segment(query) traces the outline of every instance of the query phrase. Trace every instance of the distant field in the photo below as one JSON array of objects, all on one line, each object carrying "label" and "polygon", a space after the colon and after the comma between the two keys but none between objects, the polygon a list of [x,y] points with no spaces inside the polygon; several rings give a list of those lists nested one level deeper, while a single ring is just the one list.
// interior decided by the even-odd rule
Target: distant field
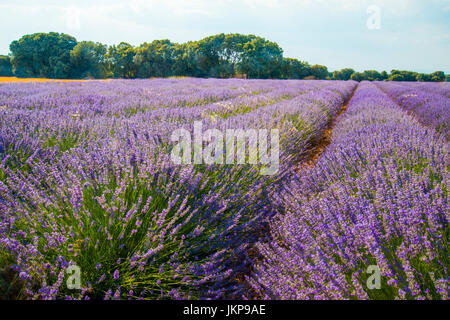
[{"label": "distant field", "polygon": [[[110,81],[111,79],[91,80],[84,80],[64,79],[56,79],[36,78],[27,78],[7,77],[0,77],[0,83],[9,82],[50,82],[61,81],[65,82],[84,81]],[[187,77],[178,76],[176,77],[170,77],[170,79],[183,79]]]},{"label": "distant field", "polygon": [[[448,227],[449,215],[448,192],[449,172],[450,88],[447,84],[336,81],[211,79],[167,79],[58,82],[46,79],[0,78],[0,299],[243,299],[448,299]],[[239,142],[231,162],[226,161],[229,149],[226,131],[231,129],[251,134],[256,131],[259,138],[243,144],[249,148],[239,159]],[[187,134],[190,146],[179,153],[180,159],[197,159],[199,147],[204,151],[199,162],[176,163],[174,135]],[[68,270],[79,270],[79,289],[67,285],[74,279]],[[273,174],[262,174],[264,168],[275,163],[279,166]],[[198,136],[199,125],[214,136]],[[253,145],[257,162],[251,162]],[[263,145],[268,146],[265,163]],[[373,284],[372,273],[380,275]]]},{"label": "distant field", "polygon": [[79,80],[56,80],[52,79],[36,78],[26,78],[8,77],[0,77],[0,83],[9,82],[45,82],[64,81],[68,82],[75,81],[81,81]]}]

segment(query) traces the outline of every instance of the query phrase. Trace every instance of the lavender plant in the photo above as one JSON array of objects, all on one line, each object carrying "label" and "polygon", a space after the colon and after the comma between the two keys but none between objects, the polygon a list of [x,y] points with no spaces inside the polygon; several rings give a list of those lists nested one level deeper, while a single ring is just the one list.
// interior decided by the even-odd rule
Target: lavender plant
[{"label": "lavender plant", "polygon": [[[331,144],[313,168],[305,168],[285,183],[280,192],[272,194],[277,214],[270,223],[272,241],[258,243],[257,248],[261,256],[255,263],[254,272],[247,279],[256,296],[265,299],[448,299],[448,223],[449,219],[448,188],[450,163],[448,143],[432,129],[424,127],[403,111],[371,83],[362,83],[358,88],[347,111],[334,130]],[[375,289],[366,285],[370,277],[368,270],[371,266],[380,272],[380,287]]]},{"label": "lavender plant", "polygon": [[[266,81],[172,79],[168,80],[93,81],[76,83],[20,84],[1,84],[0,89],[0,222],[0,264],[17,275],[17,285],[22,289],[19,298],[42,299],[178,299],[240,297],[245,289],[237,278],[249,268],[248,248],[259,238],[261,227],[274,211],[268,195],[298,158],[305,154],[357,85],[353,82]],[[170,134],[179,127],[191,130],[195,120],[203,120],[205,128],[279,128],[282,133],[282,172],[276,177],[262,177],[256,165],[175,165],[170,160]],[[73,291],[66,286],[67,268],[74,265],[81,269],[81,289]]]},{"label": "lavender plant", "polygon": [[435,129],[444,135],[448,140],[450,137],[450,120],[449,116],[450,110],[450,89],[446,83],[442,84],[438,83],[404,83],[394,84],[379,82],[376,84],[407,111],[415,115],[420,122]]}]

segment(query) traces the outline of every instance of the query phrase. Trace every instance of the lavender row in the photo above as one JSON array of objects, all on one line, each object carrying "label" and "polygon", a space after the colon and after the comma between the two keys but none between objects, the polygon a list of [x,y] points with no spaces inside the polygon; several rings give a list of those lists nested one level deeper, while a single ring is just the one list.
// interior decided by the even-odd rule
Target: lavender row
[{"label": "lavender row", "polygon": [[[127,115],[120,108],[127,108],[128,92],[134,81],[89,84],[100,94],[113,96],[119,101],[100,104],[98,113],[83,113],[97,102],[81,104],[76,102],[86,89],[79,89],[80,84],[51,85],[47,93],[49,103],[41,96],[42,107],[30,108],[29,99],[20,104],[20,95],[25,96],[32,86],[2,87],[3,92],[19,92],[13,105],[9,93],[1,96],[8,101],[7,109],[0,111],[0,262],[20,277],[18,283],[25,287],[22,298],[45,299],[96,299],[215,298],[241,296],[245,288],[234,279],[249,267],[246,251],[257,239],[260,225],[274,213],[268,194],[276,185],[277,177],[270,179],[261,176],[257,167],[248,165],[175,165],[170,161],[168,140],[172,131],[184,126],[190,128],[195,117],[185,116],[207,105],[194,108],[162,107]],[[336,112],[355,87],[354,82],[289,82],[289,86],[297,88],[314,88],[307,93],[298,89],[298,96],[217,120],[204,119],[205,128],[281,128],[285,146],[292,142],[300,147],[284,151],[288,159],[290,152],[307,152],[306,138],[319,136],[325,124]],[[82,290],[74,292],[65,288],[66,268],[73,265],[80,267],[82,274]],[[287,81],[250,83],[248,92],[263,92],[267,86],[282,87]],[[73,103],[55,103],[50,100],[57,95],[67,96]],[[76,105],[80,113],[91,117],[73,117],[70,105]],[[171,116],[158,118],[154,112],[161,109],[171,112]],[[199,86],[196,80],[183,80],[185,87]],[[170,92],[172,83],[166,82],[157,90]],[[223,82],[231,88],[240,86],[241,80]],[[153,90],[154,82],[142,81],[141,86]],[[202,82],[208,88],[219,83],[213,80]],[[111,118],[111,109],[119,112]]]},{"label": "lavender row", "polygon": [[386,93],[407,111],[413,113],[422,123],[435,129],[449,139],[450,137],[450,87],[444,87],[441,83],[412,84],[406,83],[396,84],[381,82],[377,82],[378,87]]},{"label": "lavender row", "polygon": [[[278,215],[270,222],[272,241],[258,243],[257,248],[261,256],[257,261],[253,274],[247,279],[256,296],[266,299],[448,299],[448,227],[449,215],[448,192],[450,156],[448,143],[432,129],[423,128],[413,117],[406,114],[374,85],[366,82],[359,85],[346,113],[333,131],[332,142],[313,168],[306,168],[284,185],[282,192],[271,195]],[[378,288],[370,287],[368,283],[373,272],[379,272],[381,282]]]}]

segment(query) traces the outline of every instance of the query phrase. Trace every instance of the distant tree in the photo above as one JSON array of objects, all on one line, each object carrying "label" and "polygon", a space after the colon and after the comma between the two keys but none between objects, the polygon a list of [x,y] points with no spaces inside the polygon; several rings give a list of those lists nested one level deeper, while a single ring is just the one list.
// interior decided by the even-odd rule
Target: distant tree
[{"label": "distant tree", "polygon": [[223,59],[228,62],[235,64],[242,60],[242,54],[244,51],[244,46],[247,42],[251,41],[257,37],[253,35],[231,34],[226,34],[223,41],[223,48],[220,54]]},{"label": "distant tree", "polygon": [[446,82],[450,82],[450,74],[447,74],[446,77]]},{"label": "distant tree", "polygon": [[[244,73],[245,63],[250,63],[250,54],[249,49],[252,42],[254,46],[253,48],[252,59],[253,64],[256,60],[261,58],[256,56],[264,54],[262,48],[266,48],[266,55],[269,50],[269,42],[253,35],[231,34],[220,34],[211,36],[198,41],[190,43],[190,48],[192,48],[195,54],[196,64],[196,76],[205,77],[232,77],[238,72]],[[264,64],[267,68],[270,64]],[[270,69],[267,73],[271,73]]]},{"label": "distant tree", "polygon": [[387,79],[390,81],[416,81],[417,75],[417,73],[416,72],[406,71],[392,70],[391,73],[390,77]]},{"label": "distant tree", "polygon": [[75,38],[66,34],[51,32],[49,33],[37,33],[23,36],[21,39],[14,41],[10,44],[10,50],[12,54],[12,65],[14,74],[20,77],[36,77],[59,78],[68,78],[71,72],[70,57],[70,51],[76,46],[77,42]]},{"label": "distant tree", "polygon": [[[224,51],[224,45],[226,37],[224,33],[212,36],[200,40],[191,44],[194,49],[196,62],[196,75],[202,77],[225,77],[224,71],[229,75],[230,71],[225,58]],[[230,72],[234,73],[234,69]]]},{"label": "distant tree", "polygon": [[257,37],[253,35],[231,34],[226,34],[224,40],[222,49],[219,53],[221,60],[221,64],[220,73],[226,76],[234,76],[238,71],[238,66],[242,61],[244,52],[244,48],[245,44],[257,38]]},{"label": "distant tree", "polygon": [[431,79],[431,81],[436,82],[441,82],[445,81],[445,73],[441,71],[436,71],[430,75]]},{"label": "distant tree", "polygon": [[363,76],[364,80],[373,81],[380,81],[382,80],[382,76],[381,75],[378,71],[374,70],[366,70],[363,72]]},{"label": "distant tree", "polygon": [[174,48],[174,60],[172,68],[174,75],[181,76],[195,76],[197,71],[197,61],[196,56],[195,49],[192,42],[181,44],[176,44]]},{"label": "distant tree", "polygon": [[113,74],[117,78],[135,78],[137,71],[137,67],[135,63],[134,58],[136,54],[136,49],[131,45],[122,41],[118,46],[113,45],[108,48],[108,52],[106,55],[106,61],[109,67]]},{"label": "distant tree", "polygon": [[100,43],[85,41],[78,43],[73,36],[51,32],[26,35],[10,44],[11,56],[0,56],[0,75],[16,75],[20,77],[81,78],[130,78],[165,77],[173,75],[182,76],[227,78],[236,76],[254,78],[311,79],[323,79],[367,81],[448,81],[449,77],[440,70],[428,75],[409,71],[393,70],[389,74],[385,71],[367,70],[363,72],[357,72],[349,67],[330,73],[325,65],[310,65],[306,62],[290,58],[284,58],[282,48],[276,43],[254,35],[232,34],[217,34],[200,40],[179,44],[166,40],[155,40],[150,43],[144,43],[136,48],[125,42],[108,47]]},{"label": "distant tree", "polygon": [[0,56],[0,76],[7,76],[5,77],[13,76],[12,65],[9,56],[1,55]]},{"label": "distant tree", "polygon": [[145,43],[136,49],[136,54],[134,58],[134,62],[137,67],[137,71],[136,76],[140,78],[157,77],[167,77],[174,74],[173,67],[175,60],[175,44],[167,40],[156,40],[151,43]]},{"label": "distant tree", "polygon": [[359,72],[356,72],[352,74],[350,78],[352,80],[360,82],[364,80],[366,80],[364,74]]},{"label": "distant tree", "polygon": [[431,81],[431,76],[428,74],[418,74],[416,77],[416,81],[421,82],[427,82]]},{"label": "distant tree", "polygon": [[401,74],[392,74],[394,75],[390,75],[390,78],[389,76],[388,81],[406,81],[404,76]]},{"label": "distant tree", "polygon": [[355,70],[350,68],[345,68],[339,71],[334,71],[331,78],[334,80],[350,80],[351,76],[355,73]]},{"label": "distant tree", "polygon": [[243,47],[242,59],[238,64],[239,73],[246,74],[251,78],[275,78],[280,77],[281,72],[282,58],[283,51],[276,43],[268,41],[257,36],[256,38],[246,43]]},{"label": "distant tree", "polygon": [[73,78],[104,78],[108,77],[107,66],[105,58],[107,51],[107,46],[100,43],[95,43],[91,41],[83,41],[78,43],[70,53],[70,59],[72,71],[71,74]]},{"label": "distant tree", "polygon": [[328,70],[326,66],[318,65],[317,64],[312,66],[311,67],[311,75],[315,77],[315,79],[327,79],[328,75]]},{"label": "distant tree", "polygon": [[286,79],[303,79],[306,77],[311,75],[311,67],[308,63],[300,61],[296,59],[290,58],[283,58],[281,66],[281,78]]}]

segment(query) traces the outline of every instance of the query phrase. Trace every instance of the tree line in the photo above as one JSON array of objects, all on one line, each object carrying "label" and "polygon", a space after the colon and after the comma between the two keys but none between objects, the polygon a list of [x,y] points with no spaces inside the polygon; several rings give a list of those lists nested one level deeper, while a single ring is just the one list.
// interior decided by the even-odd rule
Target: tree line
[{"label": "tree line", "polygon": [[98,42],[86,41],[79,42],[72,36],[62,33],[51,32],[26,35],[10,44],[10,56],[0,56],[0,76],[34,77],[41,78],[68,79],[139,78],[181,76],[225,78],[238,77],[265,79],[317,79],[369,81],[379,80],[398,81],[450,81],[449,76],[440,71],[429,74],[425,74],[407,71],[393,70],[389,73],[372,70],[361,72],[348,68],[333,72],[329,72],[327,67],[322,65],[311,65],[304,61],[283,57],[283,50],[278,44],[254,35],[230,34],[219,34],[199,40],[180,44],[165,40],[158,40],[135,47],[125,42],[110,46]]}]

